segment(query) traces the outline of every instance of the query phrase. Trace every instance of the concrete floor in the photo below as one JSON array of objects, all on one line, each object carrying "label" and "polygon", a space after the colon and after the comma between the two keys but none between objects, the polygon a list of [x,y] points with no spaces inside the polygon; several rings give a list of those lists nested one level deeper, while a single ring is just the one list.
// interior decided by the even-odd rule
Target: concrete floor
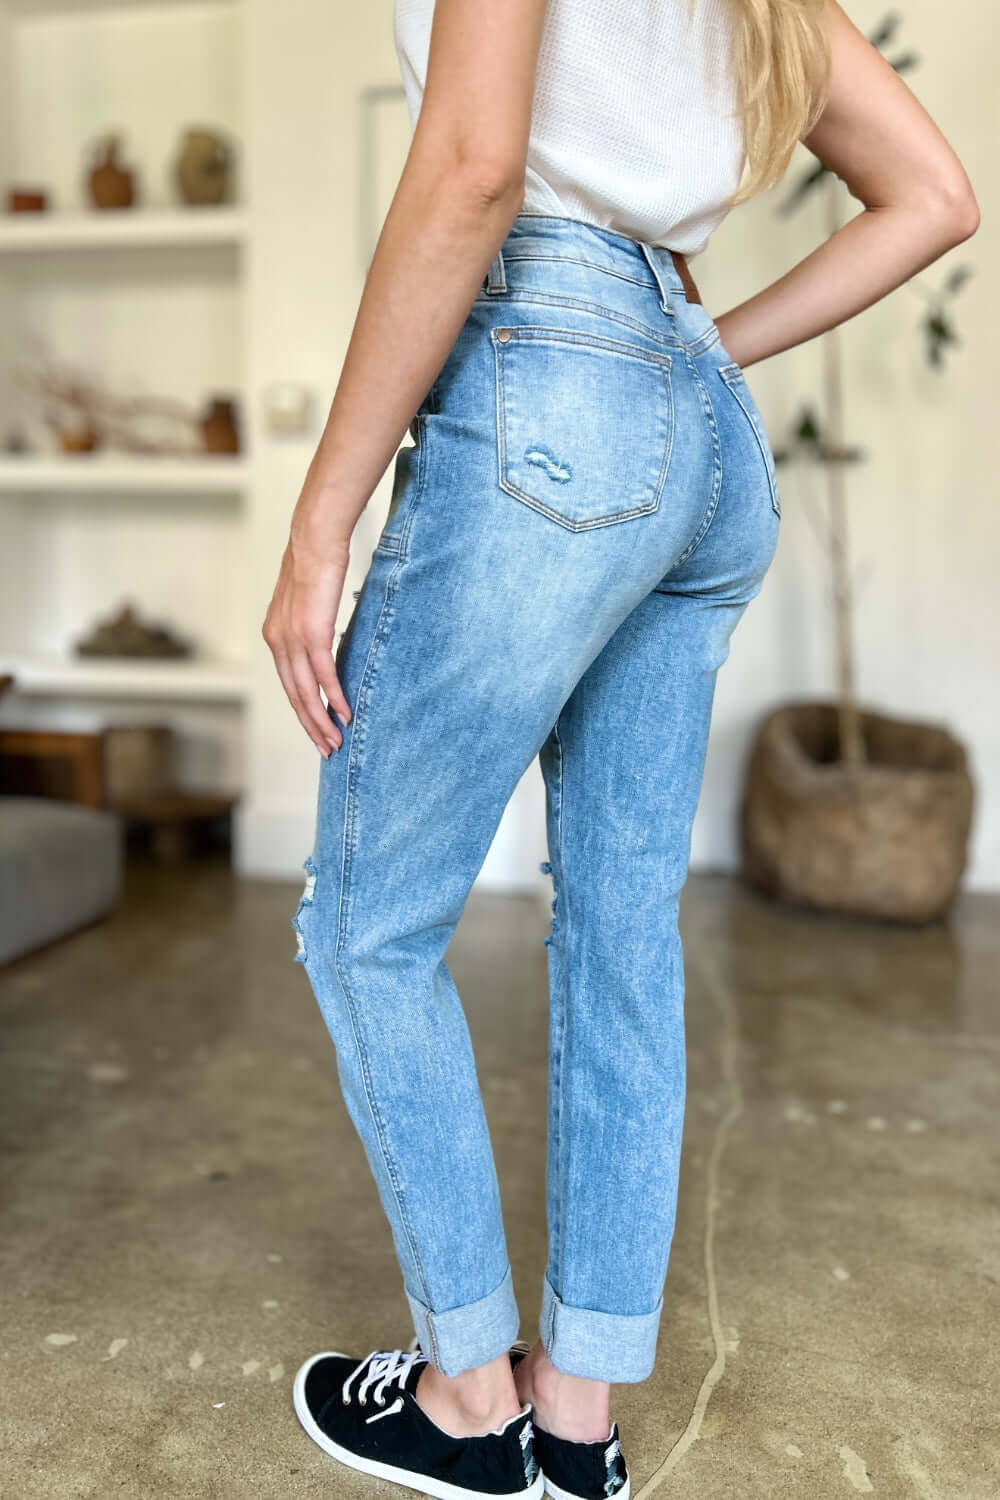
[{"label": "concrete floor", "polygon": [[[301,887],[240,883],[215,862],[173,872],[132,866],[123,907],[112,919],[0,972],[3,1233],[0,1242],[0,1492],[12,1500],[180,1496],[193,1500],[385,1497],[407,1493],[347,1472],[311,1445],[290,1410],[290,1382],[301,1359],[318,1348],[404,1347],[413,1336],[387,1226],[337,1087],[332,1050],[295,952],[289,919]],[[659,1495],[815,1500],[859,1494],[927,1500],[977,1500],[1000,1496],[1000,1173],[1000,898],[965,896],[950,925],[909,932],[779,911],[726,877],[693,876],[682,904],[688,975],[689,1094],[680,1199],[656,1373],[644,1384],[616,1387],[613,1406],[633,1476],[633,1500]],[[449,954],[467,1005],[498,1161],[524,1337],[534,1338],[544,1255],[543,1157],[546,1032],[544,912],[534,900],[474,893]]]}]

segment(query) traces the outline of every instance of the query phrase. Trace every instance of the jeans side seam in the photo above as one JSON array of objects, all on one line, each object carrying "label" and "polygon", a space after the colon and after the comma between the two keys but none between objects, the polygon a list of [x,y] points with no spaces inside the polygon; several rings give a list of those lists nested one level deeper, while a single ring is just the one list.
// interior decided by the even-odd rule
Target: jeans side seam
[{"label": "jeans side seam", "polygon": [[[422,1300],[429,1306],[431,1299],[426,1275],[394,1159],[389,1148],[387,1133],[372,1084],[369,1057],[357,1025],[357,1003],[345,971],[342,954],[349,918],[354,856],[357,851],[357,780],[363,760],[366,715],[379,658],[387,642],[393,613],[392,605],[400,572],[406,560],[406,551],[403,547],[387,578],[383,600],[359,684],[351,727],[351,739],[346,777],[341,879],[336,928],[334,964],[345,997],[373,1125],[392,1187],[420,1283]],[[408,527],[423,485],[426,467],[425,444],[421,446],[414,502],[404,522],[401,538],[408,537]],[[440,1362],[433,1328],[429,1321],[433,1359]]]},{"label": "jeans side seam", "polygon": [[[773,460],[769,453],[770,443],[766,443],[751,408],[740,393],[739,385],[744,379],[741,367],[734,363],[719,370],[720,376],[742,410],[755,438],[767,475],[771,505],[776,515],[781,516],[781,506]],[[724,371],[733,371],[739,379],[730,379]]]},{"label": "jeans side seam", "polygon": [[555,1139],[553,1144],[556,1186],[555,1198],[557,1217],[555,1228],[556,1253],[555,1274],[562,1281],[563,1239],[565,1224],[563,1208],[563,1168],[562,1155],[563,1133],[563,1070],[568,1004],[566,991],[569,971],[569,945],[571,929],[568,919],[568,904],[564,867],[564,817],[565,757],[557,718],[552,730],[558,756],[557,793],[555,816],[557,834],[556,867],[558,874],[557,902],[563,935],[560,975],[560,993],[558,998],[560,1023],[556,1064],[555,1095]]},{"label": "jeans side seam", "polygon": [[713,480],[712,491],[706,511],[698,529],[686,548],[674,561],[658,583],[657,588],[690,558],[707,533],[718,507],[722,481],[722,467],[721,444],[714,412],[706,385],[693,360],[688,355],[687,364],[698,389],[701,402],[711,434],[713,449]]}]

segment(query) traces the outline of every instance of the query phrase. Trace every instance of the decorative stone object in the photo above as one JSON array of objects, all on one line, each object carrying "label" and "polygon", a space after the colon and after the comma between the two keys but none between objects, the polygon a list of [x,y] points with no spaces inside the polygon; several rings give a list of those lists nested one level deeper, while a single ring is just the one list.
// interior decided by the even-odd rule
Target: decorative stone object
[{"label": "decorative stone object", "polygon": [[192,206],[218,204],[224,201],[228,195],[230,172],[234,152],[231,144],[218,133],[204,127],[190,127],[185,130],[180,151],[175,162],[175,178],[182,200]]},{"label": "decorative stone object", "polygon": [[783,705],[764,719],[752,750],[741,810],[742,873],[748,883],[787,904],[877,919],[922,923],[943,917],[954,900],[966,862],[975,791],[963,745],[942,725],[907,721],[872,712],[861,713],[866,760],[856,766],[838,760],[837,708],[833,703],[801,702]]},{"label": "decorative stone object", "polygon": [[126,603],[110,620],[96,625],[89,635],[76,641],[75,650],[78,655],[141,658],[169,658],[186,657],[192,654],[191,646],[163,625],[143,622],[134,608]]}]

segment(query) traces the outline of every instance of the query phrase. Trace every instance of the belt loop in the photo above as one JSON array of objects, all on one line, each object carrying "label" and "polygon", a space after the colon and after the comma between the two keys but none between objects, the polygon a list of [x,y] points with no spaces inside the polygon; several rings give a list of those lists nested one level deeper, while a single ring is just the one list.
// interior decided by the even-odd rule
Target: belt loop
[{"label": "belt loop", "polygon": [[660,305],[663,312],[669,315],[674,315],[674,309],[667,285],[664,279],[653,247],[646,242],[639,240],[639,245],[657,283],[660,293]]},{"label": "belt loop", "polygon": [[488,274],[484,284],[484,290],[489,293],[496,293],[505,292],[507,288],[502,250],[498,250],[490,266]]}]

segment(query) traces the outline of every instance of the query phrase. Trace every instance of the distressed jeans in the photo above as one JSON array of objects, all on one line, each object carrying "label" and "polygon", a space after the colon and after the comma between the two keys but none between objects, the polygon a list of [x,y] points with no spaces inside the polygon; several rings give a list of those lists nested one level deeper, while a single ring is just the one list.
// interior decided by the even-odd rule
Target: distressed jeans
[{"label": "distressed jeans", "polygon": [[519,214],[396,458],[390,507],[335,659],[353,715],[340,750],[320,763],[315,838],[293,923],[303,964],[336,1050],[338,1078],[388,1219],[416,1332],[431,1364],[448,1376],[503,1355],[520,1331],[495,1166],[464,1010],[443,955],[510,796],[536,755],[544,778],[553,917],[547,948],[550,1007],[546,1183],[548,1256],[541,1287],[539,1333],[551,1361],[564,1372],[611,1382],[640,1382],[652,1372],[675,1214],[685,1098],[684,972],[677,917],[703,769],[714,687],[737,621],[760,588],[778,540],[780,506],[772,452],[749,386],[702,305],[688,301],[669,251],[572,218]]}]

